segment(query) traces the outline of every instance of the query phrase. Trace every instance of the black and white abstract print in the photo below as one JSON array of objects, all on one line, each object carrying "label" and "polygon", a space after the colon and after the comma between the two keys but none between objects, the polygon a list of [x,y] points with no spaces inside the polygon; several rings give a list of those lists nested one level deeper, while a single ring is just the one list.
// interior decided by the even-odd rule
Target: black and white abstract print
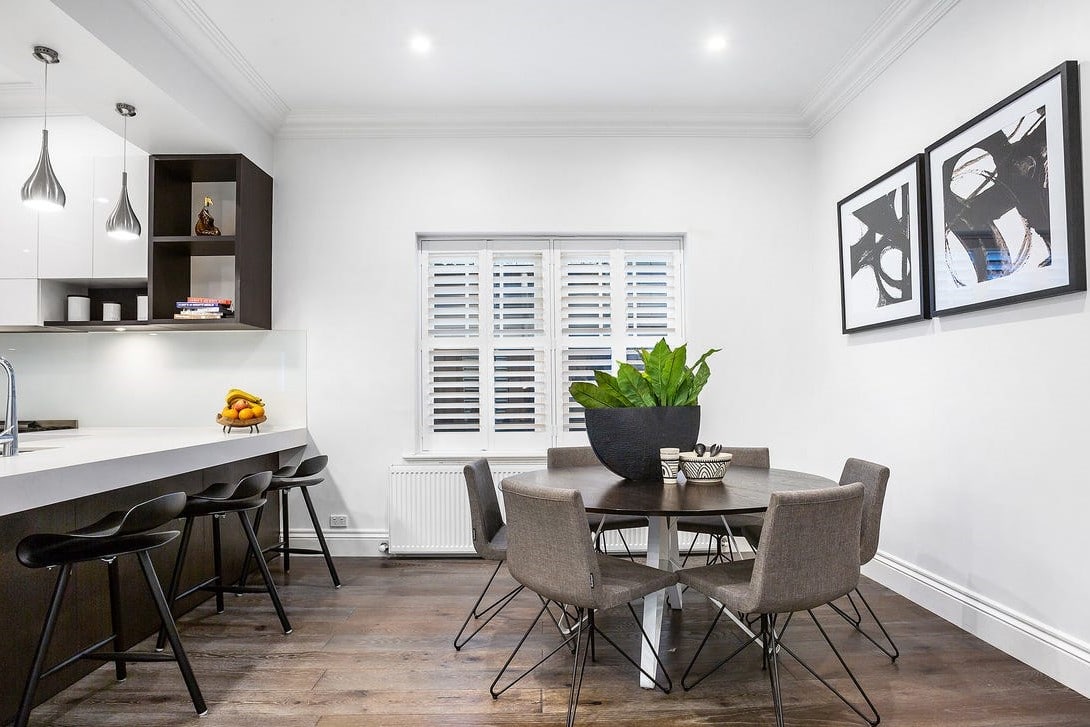
[{"label": "black and white abstract print", "polygon": [[922,284],[922,248],[921,197],[922,159],[917,156],[872,182],[838,204],[840,244],[843,331],[847,333],[922,318],[926,310],[923,301],[926,289]]},{"label": "black and white abstract print", "polygon": [[955,286],[962,287],[1016,274],[1028,266],[1042,268],[1052,264],[1049,194],[1048,153],[1046,108],[1041,106],[944,161],[942,167],[945,225],[942,259],[939,268]]}]

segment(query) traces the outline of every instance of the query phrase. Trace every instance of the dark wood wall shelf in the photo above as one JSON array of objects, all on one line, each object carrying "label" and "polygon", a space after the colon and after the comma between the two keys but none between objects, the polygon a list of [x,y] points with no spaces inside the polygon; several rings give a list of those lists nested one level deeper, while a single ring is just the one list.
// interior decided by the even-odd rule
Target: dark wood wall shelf
[{"label": "dark wood wall shelf", "polygon": [[[149,174],[149,292],[152,321],[136,323],[150,327],[161,326],[184,330],[271,329],[272,178],[241,154],[222,155],[151,155]],[[217,320],[177,320],[172,317],[177,311],[176,303],[194,294],[192,288],[194,259],[209,256],[230,257],[233,264],[233,290],[225,290],[220,297],[232,298],[235,317]],[[226,234],[219,236],[198,236],[194,234],[195,209],[199,209],[202,185],[217,185],[218,189],[233,189],[234,230],[221,226]],[[226,200],[218,199],[215,203],[224,209]],[[127,324],[113,323],[117,327]]]}]

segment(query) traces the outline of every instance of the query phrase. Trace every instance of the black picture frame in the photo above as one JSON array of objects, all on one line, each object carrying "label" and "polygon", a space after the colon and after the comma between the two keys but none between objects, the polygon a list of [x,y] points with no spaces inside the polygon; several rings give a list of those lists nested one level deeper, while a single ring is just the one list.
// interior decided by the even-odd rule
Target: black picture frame
[{"label": "black picture frame", "polygon": [[[844,198],[837,205],[841,295],[842,332],[846,334],[922,320],[929,317],[926,250],[927,208],[923,173],[924,155],[917,154]],[[898,279],[883,261],[884,254],[891,251],[900,252],[901,274]]]},{"label": "black picture frame", "polygon": [[[927,147],[925,170],[929,225],[928,243],[930,315],[939,316],[968,312],[1087,290],[1086,283],[1078,62],[1065,61]],[[1022,233],[1021,245],[1007,245]]]}]

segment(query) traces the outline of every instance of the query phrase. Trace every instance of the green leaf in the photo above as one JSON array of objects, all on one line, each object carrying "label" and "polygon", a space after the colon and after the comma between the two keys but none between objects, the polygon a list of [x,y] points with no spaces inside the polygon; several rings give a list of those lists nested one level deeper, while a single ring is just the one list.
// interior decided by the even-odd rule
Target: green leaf
[{"label": "green leaf", "polygon": [[569,392],[576,401],[587,409],[614,408],[627,406],[624,401],[608,390],[589,382],[575,382],[569,387]]},{"label": "green leaf", "polygon": [[679,387],[687,370],[686,365],[687,349],[685,343],[675,349],[664,363],[662,373],[662,388],[664,395],[663,400],[672,402],[676,400]]},{"label": "green leaf", "polygon": [[632,365],[626,363],[619,366],[617,378],[621,393],[631,406],[651,407],[657,405],[649,383]]},{"label": "green leaf", "polygon": [[[672,354],[668,345],[663,337],[644,358],[645,366],[645,374],[657,403],[662,406],[670,406],[670,401],[663,377],[663,370],[667,360],[671,358]],[[645,353],[641,349],[641,355]]]},{"label": "green leaf", "polygon": [[690,405],[696,405],[699,394],[706,384],[710,376],[710,369],[707,364],[702,362],[695,372],[691,395],[691,400]]},{"label": "green leaf", "polygon": [[701,364],[705,363],[705,361],[709,356],[722,350],[713,348],[704,353],[693,365],[692,370],[696,370]]},{"label": "green leaf", "polygon": [[618,406],[631,406],[625,402],[625,398],[620,388],[616,377],[605,371],[595,369],[594,374],[597,385],[612,394],[621,402]]},{"label": "green leaf", "polygon": [[688,406],[692,404],[692,399],[693,375],[687,371],[680,384],[672,402],[673,406]]}]

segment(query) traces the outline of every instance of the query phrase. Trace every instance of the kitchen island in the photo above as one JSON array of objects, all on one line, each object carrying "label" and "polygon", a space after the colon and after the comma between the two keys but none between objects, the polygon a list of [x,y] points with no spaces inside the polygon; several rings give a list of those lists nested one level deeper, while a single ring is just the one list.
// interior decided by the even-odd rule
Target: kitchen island
[{"label": "kitchen island", "polygon": [[[15,558],[17,541],[32,532],[65,532],[94,521],[105,514],[169,492],[195,493],[216,482],[233,482],[252,472],[275,469],[302,450],[308,440],[305,426],[262,426],[262,433],[223,433],[214,423],[206,427],[92,428],[20,436],[20,455],[0,459],[0,612],[5,614],[8,635],[0,649],[0,673],[5,675],[0,692],[0,725],[10,720],[16,709],[55,580],[54,571],[25,569]],[[106,567],[96,561],[75,566],[47,660],[50,665],[111,633],[108,608]],[[134,558],[120,558],[124,625],[120,635],[126,649],[158,630],[157,615]],[[187,584],[212,576],[210,527],[204,518],[197,520],[183,578]],[[102,664],[83,660],[41,682],[35,701],[44,701]],[[228,580],[238,575],[245,550],[245,538],[237,524],[223,528],[224,573]],[[258,537],[264,546],[275,543],[279,533],[277,500],[270,498]],[[178,545],[177,540],[151,553],[160,581],[168,581]],[[198,593],[176,604],[176,614],[192,609],[212,594]],[[269,606],[270,623],[254,623],[256,629],[275,628],[275,616]],[[138,664],[132,668],[149,669],[174,668],[170,665]]]}]

